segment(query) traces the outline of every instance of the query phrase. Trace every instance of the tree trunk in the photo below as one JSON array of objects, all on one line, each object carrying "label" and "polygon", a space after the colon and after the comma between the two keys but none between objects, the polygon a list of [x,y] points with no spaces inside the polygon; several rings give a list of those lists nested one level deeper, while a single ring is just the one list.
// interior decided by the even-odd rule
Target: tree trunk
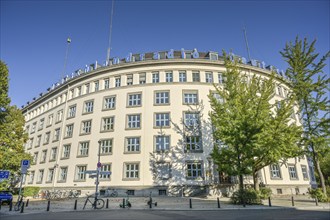
[{"label": "tree trunk", "polygon": [[259,184],[258,171],[253,171],[253,180],[254,188],[255,190],[259,190]]},{"label": "tree trunk", "polygon": [[242,190],[243,190],[243,185],[244,187],[243,180],[243,176],[241,173],[239,176],[239,189]]},{"label": "tree trunk", "polygon": [[323,190],[324,195],[327,195],[325,183],[324,177],[320,167],[319,161],[318,160],[316,156],[314,159],[314,161],[318,175],[319,175],[321,187],[322,187],[322,192]]}]

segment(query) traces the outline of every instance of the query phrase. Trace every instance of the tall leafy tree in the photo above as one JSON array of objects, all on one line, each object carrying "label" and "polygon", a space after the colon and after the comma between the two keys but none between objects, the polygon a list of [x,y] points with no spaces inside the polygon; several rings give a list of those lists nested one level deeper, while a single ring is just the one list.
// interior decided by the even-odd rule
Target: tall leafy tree
[{"label": "tall leafy tree", "polygon": [[325,73],[326,60],[330,57],[330,52],[327,52],[320,60],[319,54],[315,52],[315,46],[316,40],[309,43],[307,39],[301,40],[297,36],[294,43],[290,42],[286,44],[285,48],[280,52],[288,65],[286,72],[287,77],[292,81],[292,87],[295,94],[298,105],[303,126],[303,141],[308,150],[313,160],[324,194],[326,194],[325,180],[320,166],[320,162],[329,152],[329,131],[330,121],[329,117],[330,111],[328,95],[329,95],[329,73]]},{"label": "tall leafy tree", "polygon": [[210,115],[214,129],[213,133],[216,144],[212,156],[220,171],[231,175],[235,175],[239,176],[239,183],[240,189],[243,189],[243,175],[253,175],[254,181],[254,187],[258,189],[258,171],[266,166],[277,162],[281,159],[285,159],[299,155],[300,149],[297,144],[300,134],[300,129],[290,118],[292,111],[293,103],[292,98],[275,103],[273,101],[275,88],[274,73],[267,78],[256,75],[250,75],[242,70],[237,60],[231,61],[224,52],[224,59],[226,70],[223,77],[226,79],[224,86],[216,86],[216,93],[209,95],[212,111]]},{"label": "tall leafy tree", "polygon": [[0,83],[0,109],[1,113],[0,128],[0,170],[10,170],[12,178],[20,173],[20,164],[22,159],[31,159],[31,155],[24,152],[23,146],[27,139],[27,135],[24,131],[24,118],[20,110],[15,106],[10,106],[10,100],[8,96],[8,70],[6,65],[0,60],[0,74],[1,78]]}]

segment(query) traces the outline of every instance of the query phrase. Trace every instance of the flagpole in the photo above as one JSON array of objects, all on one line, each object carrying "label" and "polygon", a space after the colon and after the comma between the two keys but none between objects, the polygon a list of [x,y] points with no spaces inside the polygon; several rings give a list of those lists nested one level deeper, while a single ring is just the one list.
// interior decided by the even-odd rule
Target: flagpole
[{"label": "flagpole", "polygon": [[110,58],[111,43],[112,37],[112,26],[113,16],[114,4],[114,0],[112,0],[111,16],[110,19],[111,17],[110,22],[110,27],[109,40],[108,44],[107,57],[106,62],[108,62]]},{"label": "flagpole", "polygon": [[67,39],[67,44],[65,57],[63,70],[62,75],[60,80],[62,80],[64,78],[66,69],[67,62],[69,49],[69,46],[71,42],[71,38],[69,36]]}]

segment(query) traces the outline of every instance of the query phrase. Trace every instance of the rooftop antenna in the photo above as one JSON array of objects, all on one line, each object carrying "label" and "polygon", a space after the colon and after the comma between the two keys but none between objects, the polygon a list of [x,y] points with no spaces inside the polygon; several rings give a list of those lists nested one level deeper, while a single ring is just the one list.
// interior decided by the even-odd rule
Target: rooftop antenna
[{"label": "rooftop antenna", "polygon": [[114,0],[112,0],[111,16],[110,19],[110,27],[109,40],[108,44],[107,57],[106,61],[107,63],[110,59],[111,42],[112,34],[112,26],[113,16],[114,4]]},{"label": "rooftop antenna", "polygon": [[69,36],[67,39],[67,44],[65,57],[63,70],[62,74],[61,79],[63,79],[65,74],[67,62],[69,49],[69,46],[71,42],[71,38]]},{"label": "rooftop antenna", "polygon": [[248,56],[249,61],[251,61],[250,50],[249,49],[247,37],[246,32],[246,30],[245,25],[243,29],[245,41],[247,50]]}]

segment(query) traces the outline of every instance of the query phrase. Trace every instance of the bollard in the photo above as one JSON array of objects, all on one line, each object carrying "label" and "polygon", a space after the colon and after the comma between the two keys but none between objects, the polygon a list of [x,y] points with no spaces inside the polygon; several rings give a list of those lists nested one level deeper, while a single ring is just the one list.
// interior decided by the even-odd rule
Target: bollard
[{"label": "bollard", "polygon": [[50,208],[50,200],[48,200],[47,209],[48,212]]},{"label": "bollard", "polygon": [[0,198],[0,200],[0,211],[1,209],[1,204],[2,202]]},{"label": "bollard", "polygon": [[220,203],[219,197],[217,197],[217,202],[218,208],[221,208]]},{"label": "bollard", "polygon": [[246,207],[246,203],[244,198],[243,201],[243,207]]},{"label": "bollard", "polygon": [[77,200],[76,198],[74,206],[74,210],[78,209],[77,208]]},{"label": "bollard", "polygon": [[151,210],[152,206],[152,200],[150,200],[149,203],[149,207]]},{"label": "bollard", "polygon": [[190,197],[189,202],[190,208],[192,208],[192,201]]},{"label": "bollard", "polygon": [[12,211],[12,201],[10,201],[9,207],[9,211]]},{"label": "bollard", "polygon": [[318,198],[316,196],[315,201],[317,207],[318,205]]},{"label": "bollard", "polygon": [[[22,202],[20,213],[23,213],[24,211],[24,202]],[[26,204],[26,206],[27,206],[27,205]]]},{"label": "bollard", "polygon": [[123,198],[123,208],[125,208],[125,198]]},{"label": "bollard", "polygon": [[269,207],[273,206],[271,204],[271,199],[272,198],[268,197]]},{"label": "bollard", "polygon": [[107,209],[109,206],[109,199],[107,199],[106,206]]},{"label": "bollard", "polygon": [[296,206],[294,204],[294,197],[292,196],[291,198],[292,202],[292,206]]},{"label": "bollard", "polygon": [[28,207],[29,201],[29,199],[27,199],[26,203],[26,207]]}]

